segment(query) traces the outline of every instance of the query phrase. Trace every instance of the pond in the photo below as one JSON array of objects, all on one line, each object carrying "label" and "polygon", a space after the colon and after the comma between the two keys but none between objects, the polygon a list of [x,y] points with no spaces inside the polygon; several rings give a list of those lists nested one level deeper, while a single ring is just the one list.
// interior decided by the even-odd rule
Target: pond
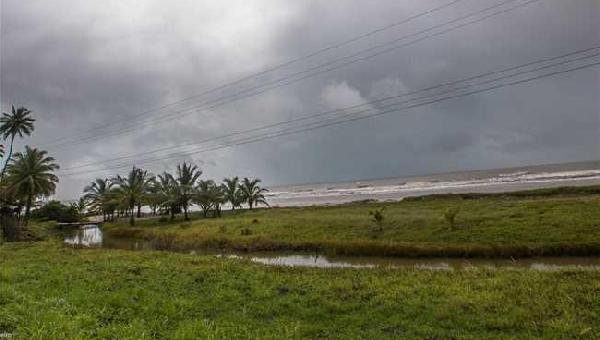
[{"label": "pond", "polygon": [[[514,259],[477,259],[447,258],[409,258],[358,256],[334,256],[304,253],[274,252],[224,253],[211,252],[199,249],[188,251],[193,254],[206,255],[213,255],[218,257],[244,259],[270,266],[308,267],[327,268],[372,268],[381,267],[404,268],[414,268],[428,270],[457,270],[475,268],[527,268],[533,270],[555,270],[571,268],[576,268],[590,270],[600,270],[600,257],[538,257]],[[130,250],[156,250],[152,242],[138,239],[128,239],[108,237],[103,234],[100,227],[90,224],[65,232],[64,243],[76,247],[93,247]]]}]

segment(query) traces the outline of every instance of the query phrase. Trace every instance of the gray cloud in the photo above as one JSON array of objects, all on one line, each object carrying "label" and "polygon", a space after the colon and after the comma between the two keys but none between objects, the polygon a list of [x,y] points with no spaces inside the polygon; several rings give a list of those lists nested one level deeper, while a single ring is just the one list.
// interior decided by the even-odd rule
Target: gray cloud
[{"label": "gray cloud", "polygon": [[[127,119],[109,129],[93,132],[100,134],[133,124],[157,112],[139,116],[135,114],[199,93],[223,83],[401,19],[443,3],[436,0],[416,2],[387,0],[369,1],[256,1],[230,0],[221,2],[165,1],[34,1],[2,0],[1,11],[0,105],[5,112],[11,104],[27,106],[37,114],[37,129],[33,138],[17,142],[44,145],[57,138],[76,135],[87,129]],[[173,163],[186,159],[201,163],[207,176],[218,178],[231,175],[258,176],[271,184],[397,176],[454,170],[595,159],[600,158],[600,129],[599,74],[596,68],[478,95],[425,106],[404,112],[261,142],[148,164],[154,173],[173,168]],[[65,149],[46,146],[65,168],[92,161],[185,143],[389,95],[595,45],[600,44],[600,14],[597,0],[543,0],[526,8],[335,71],[210,110],[203,110],[155,125],[135,127],[132,132]],[[268,80],[413,32],[499,1],[467,0],[431,17],[400,26],[351,45],[321,55],[261,79]],[[76,198],[85,183],[104,173],[92,173],[60,178],[59,198]],[[178,111],[202,102],[201,97],[171,108]],[[221,92],[226,95],[240,90],[234,88]]]}]

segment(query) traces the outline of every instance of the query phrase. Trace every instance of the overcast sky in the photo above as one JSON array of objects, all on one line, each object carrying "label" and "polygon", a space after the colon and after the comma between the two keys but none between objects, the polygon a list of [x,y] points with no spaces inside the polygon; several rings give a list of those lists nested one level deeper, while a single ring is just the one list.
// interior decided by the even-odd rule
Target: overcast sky
[{"label": "overcast sky", "polygon": [[[145,112],[395,22],[449,2],[445,0],[410,1],[406,0],[249,1],[245,0],[202,1],[124,0],[1,0],[1,106],[4,113],[13,105],[23,105],[32,110],[37,120],[34,135],[15,144],[18,149],[28,143],[49,150],[64,169],[99,160],[187,143],[305,115],[362,103],[387,95],[394,95],[444,82],[600,44],[600,6],[598,0],[543,0],[470,26],[401,48],[396,51],[221,106],[138,126],[122,134],[116,133],[138,121],[160,117],[245,89],[417,31],[497,3],[502,0],[463,0],[429,16],[381,32],[241,84],[158,111]],[[404,112],[239,146],[143,164],[154,173],[160,172],[187,158],[200,165],[207,177],[218,179],[228,175],[258,176],[268,184],[363,179],[463,170],[600,159],[600,72],[596,67],[490,92],[416,108]],[[63,200],[78,197],[85,183],[124,169],[101,173],[102,163],[83,173],[61,176],[57,196]],[[77,137],[70,140],[55,141],[64,136]]]}]

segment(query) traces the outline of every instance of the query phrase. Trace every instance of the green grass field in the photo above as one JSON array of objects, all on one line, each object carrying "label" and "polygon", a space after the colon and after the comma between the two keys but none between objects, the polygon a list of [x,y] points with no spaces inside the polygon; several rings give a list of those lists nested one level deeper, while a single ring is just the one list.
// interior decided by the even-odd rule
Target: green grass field
[{"label": "green grass field", "polygon": [[[129,227],[126,220],[104,226],[105,232],[115,237],[139,237],[156,241],[161,249],[213,248],[239,250],[309,250],[320,249],[330,253],[364,255],[424,256],[518,256],[541,255],[600,255],[600,190],[598,186],[573,189],[555,189],[499,195],[452,195],[419,198],[393,203],[359,203],[329,207],[277,208],[238,212],[219,218],[202,218],[198,215],[190,222],[183,222],[180,218],[174,222],[151,219],[137,221],[136,227]],[[368,212],[385,206],[383,231],[377,231]],[[456,227],[453,231],[443,218],[444,210],[457,206],[460,210],[456,218]],[[250,230],[250,235],[242,235],[245,229]]]},{"label": "green grass field", "polygon": [[600,336],[600,272],[575,269],[545,272],[523,269],[507,270],[476,269],[449,272],[410,269],[323,269],[268,267],[239,260],[161,252],[136,252],[113,250],[75,250],[50,242],[6,243],[0,247],[0,333],[11,334],[18,339],[88,339],[92,338],[145,339],[156,338],[197,339],[249,338],[255,339],[310,338],[426,338],[430,339],[535,338],[592,338]]}]

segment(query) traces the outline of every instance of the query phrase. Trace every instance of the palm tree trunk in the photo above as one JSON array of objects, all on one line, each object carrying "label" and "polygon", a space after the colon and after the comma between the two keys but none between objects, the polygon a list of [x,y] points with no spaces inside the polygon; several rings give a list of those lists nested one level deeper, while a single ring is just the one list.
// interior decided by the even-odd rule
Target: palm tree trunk
[{"label": "palm tree trunk", "polygon": [[188,212],[187,204],[186,206],[185,204],[183,208],[184,210],[184,217],[185,221],[189,221]]},{"label": "palm tree trunk", "polygon": [[11,136],[11,141],[10,145],[9,152],[7,155],[7,157],[3,167],[2,171],[0,175],[0,179],[4,177],[5,171],[9,161],[12,155],[13,149],[13,144],[15,136],[13,133]]},{"label": "palm tree trunk", "polygon": [[171,207],[170,208],[170,217],[171,221],[174,220],[175,216],[175,210],[173,206]]},{"label": "palm tree trunk", "polygon": [[135,223],[134,216],[134,206],[131,206],[130,211],[131,209],[130,213],[131,212],[130,216],[130,220],[129,222],[132,227]]},{"label": "palm tree trunk", "polygon": [[138,204],[137,209],[137,218],[141,218],[141,204],[142,203]]},{"label": "palm tree trunk", "polygon": [[[28,195],[26,203],[26,207],[24,219],[24,226],[27,226],[30,214],[30,210],[32,202],[32,194]],[[19,231],[20,233],[20,230]]]}]

